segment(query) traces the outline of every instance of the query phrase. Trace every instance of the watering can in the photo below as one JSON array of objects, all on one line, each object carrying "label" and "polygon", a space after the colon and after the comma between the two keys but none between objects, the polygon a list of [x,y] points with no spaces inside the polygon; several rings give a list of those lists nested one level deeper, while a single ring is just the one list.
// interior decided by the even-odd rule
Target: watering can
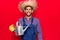
[{"label": "watering can", "polygon": [[15,31],[16,35],[21,36],[19,35],[24,35],[24,33],[27,29],[29,26],[29,25],[24,28],[26,29],[23,29],[23,25],[22,27],[21,22],[18,26],[18,20],[16,23],[16,30],[15,28],[16,32]]}]

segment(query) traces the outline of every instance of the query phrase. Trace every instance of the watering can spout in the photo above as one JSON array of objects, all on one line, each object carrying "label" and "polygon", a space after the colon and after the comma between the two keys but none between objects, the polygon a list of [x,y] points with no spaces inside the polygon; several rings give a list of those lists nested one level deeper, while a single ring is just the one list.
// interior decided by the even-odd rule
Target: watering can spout
[{"label": "watering can spout", "polygon": [[27,27],[22,31],[25,32],[29,26],[25,26]]}]

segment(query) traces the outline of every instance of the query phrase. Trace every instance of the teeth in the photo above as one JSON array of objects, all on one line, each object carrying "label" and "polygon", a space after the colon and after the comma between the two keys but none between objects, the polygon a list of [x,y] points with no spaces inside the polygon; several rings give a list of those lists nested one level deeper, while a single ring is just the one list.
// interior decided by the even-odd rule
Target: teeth
[{"label": "teeth", "polygon": [[30,13],[27,13],[27,15],[30,15]]}]

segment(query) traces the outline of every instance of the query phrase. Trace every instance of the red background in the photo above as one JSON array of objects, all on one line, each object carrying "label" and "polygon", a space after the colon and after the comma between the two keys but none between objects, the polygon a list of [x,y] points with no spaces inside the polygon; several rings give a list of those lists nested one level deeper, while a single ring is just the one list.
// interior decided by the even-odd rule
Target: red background
[{"label": "red background", "polygon": [[[43,36],[43,40],[60,40],[60,37],[59,39],[60,36],[60,32],[59,34],[60,30],[59,31],[60,23],[60,14],[59,16],[60,12],[60,2],[59,4],[60,1],[58,0],[37,0],[38,4],[38,8],[37,9],[34,13],[33,16],[34,16],[40,20],[42,31]],[[18,9],[18,5],[19,1],[22,1],[20,0],[0,0],[0,40],[19,40],[20,38],[14,35],[16,34],[14,32],[10,32],[9,29],[9,25],[11,24],[15,24],[19,17],[20,19],[24,14],[19,11]]]}]

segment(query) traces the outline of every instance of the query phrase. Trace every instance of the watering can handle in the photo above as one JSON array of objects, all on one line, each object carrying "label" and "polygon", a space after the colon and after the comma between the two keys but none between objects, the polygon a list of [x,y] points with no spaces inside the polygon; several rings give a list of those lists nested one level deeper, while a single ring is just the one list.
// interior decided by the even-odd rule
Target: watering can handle
[{"label": "watering can handle", "polygon": [[16,26],[18,26],[18,20],[16,23]]}]

